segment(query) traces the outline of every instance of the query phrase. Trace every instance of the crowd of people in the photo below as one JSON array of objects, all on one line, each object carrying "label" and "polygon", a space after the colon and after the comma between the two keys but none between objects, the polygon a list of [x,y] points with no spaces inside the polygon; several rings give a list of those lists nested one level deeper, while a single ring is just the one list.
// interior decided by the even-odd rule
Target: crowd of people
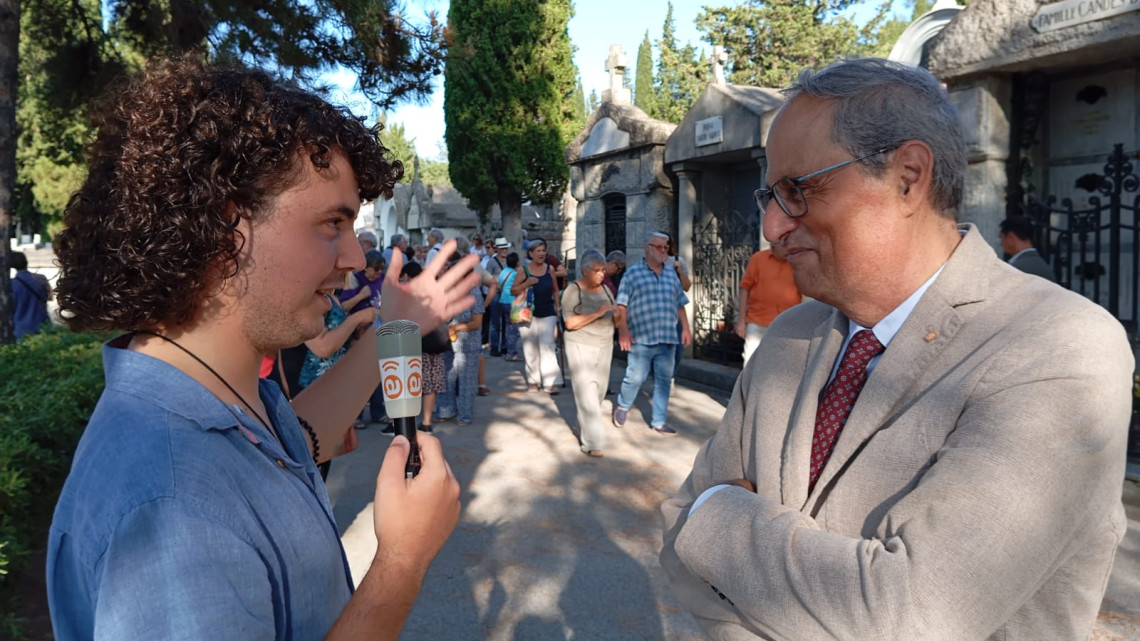
[{"label": "crowd of people", "polygon": [[[502,358],[507,362],[521,362],[526,391],[560,395],[569,376],[577,410],[577,431],[583,453],[593,457],[604,457],[607,422],[621,429],[641,383],[652,374],[654,382],[653,417],[649,427],[660,435],[676,435],[665,416],[676,367],[692,338],[684,308],[692,284],[689,269],[669,232],[655,232],[645,242],[645,258],[627,268],[625,252],[587,249],[578,257],[574,275],[540,237],[526,239],[519,253],[504,236],[487,243],[479,233],[454,238],[455,248],[449,256],[440,253],[446,234],[434,228],[426,235],[427,243],[414,251],[403,234],[394,234],[383,254],[375,249],[376,237],[367,231],[358,234],[366,269],[348,274],[343,288],[336,291],[325,317],[325,331],[298,348],[305,351],[300,390],[348,349],[360,328],[379,322],[385,316],[382,287],[389,256],[399,251],[404,257],[400,278],[413,278],[434,261],[442,261],[441,275],[467,255],[476,255],[478,284],[470,293],[475,305],[423,334],[423,405],[417,428],[431,433],[436,425],[454,420],[459,426],[471,425],[476,397],[509,392],[503,388],[492,390],[485,379],[486,358]],[[616,393],[608,388],[614,345],[629,353],[624,379],[608,417],[603,410],[604,397]],[[381,423],[385,434],[395,434],[378,389],[352,427],[362,430],[371,422]]]},{"label": "crowd of people", "polygon": [[[604,457],[608,423],[622,429],[642,382],[652,377],[654,393],[649,429],[666,437],[678,433],[667,421],[668,402],[676,370],[692,337],[684,309],[693,280],[670,232],[654,232],[646,239],[643,258],[627,268],[625,252],[615,250],[606,255],[593,248],[580,252],[572,275],[542,237],[526,239],[520,252],[503,236],[486,243],[480,233],[454,237],[455,249],[450,256],[439,256],[445,232],[431,228],[424,244],[413,249],[404,234],[394,234],[382,253],[372,232],[362,230],[357,238],[365,257],[365,269],[347,274],[343,288],[334,293],[322,333],[297,348],[304,363],[292,388],[304,389],[320,372],[331,367],[355,340],[355,330],[383,321],[382,289],[387,266],[394,251],[404,255],[400,279],[416,277],[431,261],[443,261],[442,273],[468,254],[476,255],[479,286],[470,291],[476,305],[424,334],[424,400],[417,428],[430,433],[437,424],[454,421],[461,426],[471,425],[476,398],[511,391],[504,388],[492,390],[485,378],[486,358],[502,358],[507,362],[521,362],[526,391],[559,395],[570,377],[577,413],[576,429],[582,452],[593,457]],[[741,283],[740,315],[735,329],[745,341],[744,360],[754,351],[765,329],[780,312],[802,301],[781,250],[763,250],[752,257]],[[384,434],[395,434],[378,387],[352,426],[358,430],[379,422]],[[611,391],[609,381],[615,346],[628,354],[621,387]],[[615,394],[610,415],[603,411],[605,396]]]}]

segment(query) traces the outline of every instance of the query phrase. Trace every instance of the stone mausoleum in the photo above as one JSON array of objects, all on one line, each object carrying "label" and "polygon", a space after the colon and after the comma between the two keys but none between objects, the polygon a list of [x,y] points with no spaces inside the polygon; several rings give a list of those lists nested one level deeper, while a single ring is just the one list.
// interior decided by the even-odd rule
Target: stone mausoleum
[{"label": "stone mausoleum", "polygon": [[630,92],[621,82],[627,61],[619,45],[612,48],[606,65],[611,75],[611,88],[603,93],[601,106],[588,118],[586,127],[566,149],[566,159],[570,167],[570,192],[577,202],[575,256],[590,247],[607,254],[615,249],[625,252],[631,264],[644,256],[643,245],[648,234],[656,230],[675,230],[674,197],[672,179],[666,174],[664,162],[665,144],[676,125],[650,118],[643,110],[631,104]]},{"label": "stone mausoleum", "polygon": [[975,0],[953,18],[928,45],[928,69],[945,82],[958,107],[970,140],[970,162],[963,219],[976,223],[996,247],[999,222],[1008,215],[1027,214],[1038,223],[1037,245],[1054,269],[1057,282],[1106,306],[1136,337],[1138,329],[1137,255],[1140,233],[1136,218],[1139,181],[1133,164],[1140,155],[1140,113],[1137,108],[1137,78],[1140,67],[1140,0]]}]

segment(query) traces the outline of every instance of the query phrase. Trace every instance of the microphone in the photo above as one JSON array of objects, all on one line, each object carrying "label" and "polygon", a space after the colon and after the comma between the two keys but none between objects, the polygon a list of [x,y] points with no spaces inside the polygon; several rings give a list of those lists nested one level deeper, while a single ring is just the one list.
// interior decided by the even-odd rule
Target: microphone
[{"label": "microphone", "polygon": [[376,331],[377,338],[376,347],[386,410],[393,423],[396,433],[404,435],[410,441],[411,449],[406,467],[406,478],[413,478],[420,472],[421,462],[416,436],[416,419],[422,408],[422,338],[418,323],[402,320],[394,320],[382,324]]}]

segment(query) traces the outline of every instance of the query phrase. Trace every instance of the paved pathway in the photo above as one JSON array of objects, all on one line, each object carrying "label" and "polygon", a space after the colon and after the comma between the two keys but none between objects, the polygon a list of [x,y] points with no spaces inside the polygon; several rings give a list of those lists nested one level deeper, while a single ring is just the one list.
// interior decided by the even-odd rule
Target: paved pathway
[{"label": "paved pathway", "polygon": [[[487,376],[493,395],[477,399],[474,425],[460,428],[452,422],[436,426],[448,458],[462,485],[463,510],[459,526],[433,565],[401,638],[405,640],[550,640],[558,639],[680,641],[700,639],[699,629],[674,598],[656,561],[661,539],[659,505],[683,480],[701,443],[714,433],[726,403],[727,392],[683,383],[676,386],[670,405],[670,421],[682,434],[677,438],[660,437],[646,428],[650,399],[643,392],[622,431],[612,427],[605,459],[583,456],[568,425],[575,423],[572,394],[568,388],[556,397],[524,391],[522,364],[488,358]],[[375,552],[371,506],[375,477],[387,439],[374,427],[361,433],[361,448],[334,463],[327,483],[354,576],[361,577]],[[1140,640],[1140,521],[1135,521],[1120,552],[1098,628],[1092,638],[1099,641]],[[615,361],[611,389],[616,389],[624,368]]]}]

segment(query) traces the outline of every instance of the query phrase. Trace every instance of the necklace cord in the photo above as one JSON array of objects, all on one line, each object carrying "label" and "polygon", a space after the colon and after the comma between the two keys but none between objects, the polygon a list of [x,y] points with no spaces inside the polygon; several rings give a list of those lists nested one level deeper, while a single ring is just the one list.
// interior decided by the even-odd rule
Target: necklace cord
[{"label": "necklace cord", "polygon": [[[219,380],[253,415],[282,445],[281,440],[276,431],[244,398],[225,378],[196,354],[173,339],[160,333],[150,330],[140,329],[133,333],[153,336],[171,344],[189,356],[201,365]],[[312,440],[313,446],[313,457],[315,462],[319,454],[319,446],[317,436],[312,426],[298,416],[299,423],[306,431]]]}]

